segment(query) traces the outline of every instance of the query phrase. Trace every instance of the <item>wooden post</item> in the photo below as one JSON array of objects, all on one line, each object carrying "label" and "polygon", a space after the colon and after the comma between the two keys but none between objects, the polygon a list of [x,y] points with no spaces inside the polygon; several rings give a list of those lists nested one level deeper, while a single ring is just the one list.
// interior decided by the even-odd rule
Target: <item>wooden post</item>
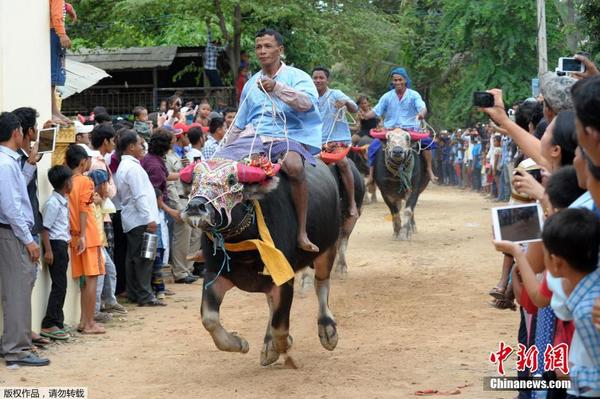
[{"label": "wooden post", "polygon": [[157,69],[155,66],[153,69],[153,110],[154,110],[158,109],[159,105],[158,94],[158,82]]},{"label": "wooden post", "polygon": [[545,0],[537,0],[537,20],[538,22],[537,27],[538,61],[538,76],[540,77],[548,71],[547,48],[546,27],[545,4]]}]

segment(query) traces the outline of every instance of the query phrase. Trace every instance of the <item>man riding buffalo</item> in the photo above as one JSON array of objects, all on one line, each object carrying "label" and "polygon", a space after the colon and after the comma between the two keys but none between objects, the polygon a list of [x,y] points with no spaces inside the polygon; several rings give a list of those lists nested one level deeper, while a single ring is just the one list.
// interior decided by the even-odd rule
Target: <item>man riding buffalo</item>
[{"label": "man riding buffalo", "polygon": [[308,238],[306,227],[308,196],[304,167],[305,161],[314,166],[316,161],[312,154],[318,153],[321,148],[321,137],[322,123],[317,107],[318,95],[314,84],[308,74],[296,68],[284,64],[281,59],[283,52],[283,39],[280,33],[271,29],[263,29],[257,33],[255,40],[255,51],[262,69],[246,83],[242,91],[240,107],[232,130],[225,138],[225,146],[236,146],[235,140],[239,137],[254,137],[251,150],[256,149],[255,144],[268,146],[272,161],[282,158],[282,169],[290,179],[298,226],[297,242],[300,249],[311,252],[319,252],[319,248]]},{"label": "man riding buffalo", "polygon": [[[321,67],[315,67],[312,72],[312,78],[319,94],[318,103],[320,113],[323,121],[322,142],[325,151],[338,146],[347,146],[351,144],[351,133],[345,115],[346,108],[349,112],[355,113],[358,112],[358,105],[340,90],[328,88],[330,72],[327,68]],[[354,179],[352,170],[348,158],[345,156],[336,162],[340,171],[341,177],[348,196],[348,212],[351,218],[355,220],[358,218],[358,211],[356,203],[354,199]]]},{"label": "man riding buffalo", "polygon": [[[384,117],[384,127],[389,130],[396,128],[411,131],[416,131],[420,129],[419,121],[425,119],[427,112],[427,108],[420,94],[416,91],[411,89],[411,81],[408,74],[405,69],[401,67],[393,68],[391,73],[392,83],[394,88],[383,95],[374,109],[368,112],[364,117],[366,119],[377,117]],[[432,146],[431,139],[423,139],[422,144],[425,149],[421,152],[426,162],[428,175],[432,181],[436,181],[437,177],[433,173],[431,152],[428,148]],[[382,144],[379,140],[374,140],[369,147],[369,160],[370,172],[368,180],[368,184],[373,182],[373,167],[376,153],[380,149]]]},{"label": "man riding buffalo", "polygon": [[[341,205],[346,197],[336,174],[322,162],[317,162],[313,155],[321,150],[322,123],[317,107],[317,91],[309,75],[280,61],[283,50],[281,34],[272,30],[261,30],[256,36],[256,54],[263,68],[247,82],[242,92],[240,108],[232,129],[224,139],[225,145],[215,153],[211,160],[200,162],[194,166],[192,193],[182,218],[193,227],[203,229],[202,246],[206,260],[201,310],[203,324],[220,350],[247,353],[249,344],[241,337],[225,330],[220,321],[220,307],[227,291],[234,286],[245,291],[266,293],[270,315],[261,354],[261,365],[273,364],[283,353],[287,364],[295,366],[289,352],[293,342],[289,334],[290,314],[294,291],[294,277],[296,272],[310,265],[315,269],[315,287],[319,302],[318,331],[322,346],[329,350],[334,350],[338,340],[336,323],[328,304],[331,270],[338,251],[343,219]],[[364,187],[358,171],[355,167],[355,202],[360,208]],[[280,166],[284,173],[277,173]],[[305,162],[313,166],[303,167]]]}]

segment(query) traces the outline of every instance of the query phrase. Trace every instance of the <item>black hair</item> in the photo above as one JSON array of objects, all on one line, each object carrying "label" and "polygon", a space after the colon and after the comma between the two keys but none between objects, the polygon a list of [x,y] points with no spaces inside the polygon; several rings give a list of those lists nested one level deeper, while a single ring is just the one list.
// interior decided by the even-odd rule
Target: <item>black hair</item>
[{"label": "black hair", "polygon": [[204,134],[201,128],[197,127],[194,127],[190,128],[187,135],[191,145],[193,146],[195,145],[203,138]]},{"label": "black hair", "polygon": [[155,187],[154,186],[155,197],[156,195],[157,199],[163,196],[163,194],[161,190]]},{"label": "black hair", "polygon": [[256,33],[255,38],[263,37],[268,35],[269,36],[273,36],[275,39],[278,45],[283,46],[284,42],[283,41],[283,36],[277,31],[273,29],[269,28],[263,28]]},{"label": "black hair", "polygon": [[171,108],[177,100],[178,100],[182,101],[181,96],[177,94],[174,94],[174,95],[168,98],[167,101],[167,109],[171,109]]},{"label": "black hair", "polygon": [[236,108],[232,107],[225,107],[222,112],[223,116],[224,116],[228,113],[237,113],[238,110]]},{"label": "black hair", "polygon": [[107,109],[103,106],[95,106],[92,111],[95,114],[93,115],[103,114],[107,114],[108,116],[108,112]]},{"label": "black hair", "polygon": [[13,131],[21,127],[19,119],[13,113],[7,112],[2,112],[0,115],[0,142],[6,142],[10,140],[12,136]]},{"label": "black hair", "polygon": [[356,104],[358,105],[363,101],[367,100],[368,102],[368,97],[364,95],[362,95],[358,97]]},{"label": "black hair", "polygon": [[541,102],[537,101],[535,106],[533,109],[531,116],[531,122],[536,130],[540,122],[544,118],[543,107],[543,102]]},{"label": "black hair", "polygon": [[326,76],[328,80],[330,76],[330,72],[327,68],[320,66],[314,67],[311,73],[311,77],[316,71],[322,71]]},{"label": "black hair", "polygon": [[536,129],[534,133],[534,136],[540,140],[543,136],[545,132],[548,125],[548,123],[545,118],[541,119],[537,125]]},{"label": "black hair", "polygon": [[97,124],[105,123],[107,122],[111,122],[112,124],[112,119],[110,115],[107,113],[98,113],[100,114],[95,114],[95,118],[94,119]]},{"label": "black hair", "polygon": [[161,157],[165,156],[171,147],[172,133],[164,128],[159,128],[154,130],[150,138],[148,145],[148,153],[156,155]]},{"label": "black hair", "polygon": [[218,129],[224,126],[224,119],[222,118],[214,118],[210,121],[209,125],[209,129],[210,133],[214,134]]},{"label": "black hair", "polygon": [[71,179],[73,175],[72,170],[68,167],[64,165],[55,165],[49,169],[48,174],[48,179],[56,192],[63,190],[65,186],[69,179]]},{"label": "black hair", "polygon": [[532,122],[532,115],[533,115],[537,105],[537,101],[525,101],[519,105],[515,113],[515,123],[520,126],[523,130],[529,131],[529,123]]},{"label": "black hair", "polygon": [[578,198],[585,193],[585,190],[581,189],[578,184],[577,175],[575,169],[572,165],[568,165],[561,168],[552,174],[547,183],[545,190],[548,196],[550,202],[554,208],[561,209],[567,208]]},{"label": "black hair", "polygon": [[34,128],[36,124],[36,119],[39,115],[37,111],[30,107],[20,107],[11,112],[19,119],[24,134],[28,133],[30,129]]},{"label": "black hair", "polygon": [[129,121],[125,120],[121,120],[114,124],[113,123],[114,130],[118,132],[119,130],[124,129],[133,129],[133,123]]},{"label": "black hair", "polygon": [[556,117],[555,119],[552,142],[553,145],[558,145],[561,149],[561,166],[572,164],[577,146],[577,138],[575,120],[575,115],[574,111],[561,111]]},{"label": "black hair", "polygon": [[105,141],[111,139],[116,136],[115,130],[112,125],[104,124],[100,124],[95,126],[91,133],[91,144],[94,149],[97,149],[102,146]]},{"label": "black hair", "polygon": [[135,106],[132,112],[134,117],[136,118],[140,116],[144,111],[148,111],[147,110],[145,107],[141,106]]},{"label": "black hair", "polygon": [[136,131],[131,129],[121,129],[118,134],[117,151],[119,155],[123,154],[131,144],[137,143],[138,139],[138,135]]},{"label": "black hair", "polygon": [[71,144],[67,149],[65,159],[66,165],[72,170],[80,166],[81,162],[87,159],[88,155],[85,149],[81,146],[77,144]]},{"label": "black hair", "polygon": [[578,119],[580,120],[584,127],[590,126],[596,129],[600,129],[600,106],[600,76],[596,76],[582,80],[581,80],[574,84],[571,89],[571,93]]},{"label": "black hair", "polygon": [[542,234],[542,238],[544,245],[550,254],[558,256],[564,259],[568,263],[570,267],[580,272],[591,273],[597,268],[598,258],[598,253],[600,242],[600,221],[596,215],[590,210],[578,208],[570,208],[559,212],[549,217],[545,222]]}]

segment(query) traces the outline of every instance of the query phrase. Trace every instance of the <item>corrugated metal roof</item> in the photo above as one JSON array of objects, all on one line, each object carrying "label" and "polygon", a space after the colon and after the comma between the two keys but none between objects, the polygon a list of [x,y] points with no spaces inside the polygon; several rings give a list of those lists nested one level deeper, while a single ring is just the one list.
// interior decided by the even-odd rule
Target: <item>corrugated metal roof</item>
[{"label": "corrugated metal roof", "polygon": [[159,67],[167,67],[171,65],[176,54],[177,50],[177,46],[161,46],[159,47],[136,47],[116,49],[80,49],[75,53],[68,54],[66,58],[79,62],[89,64],[104,70],[143,69]]},{"label": "corrugated metal roof", "polygon": [[102,79],[110,76],[104,71],[94,66],[78,62],[68,58],[65,63],[66,75],[66,81],[64,86],[57,87],[61,94],[63,100],[92,86]]}]

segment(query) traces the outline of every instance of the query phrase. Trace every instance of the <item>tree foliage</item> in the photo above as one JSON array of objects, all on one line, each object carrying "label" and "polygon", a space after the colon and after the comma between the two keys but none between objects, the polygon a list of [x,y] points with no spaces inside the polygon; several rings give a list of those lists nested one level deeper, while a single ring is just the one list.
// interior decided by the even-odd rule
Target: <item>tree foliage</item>
[{"label": "tree foliage", "polygon": [[[438,127],[459,127],[472,122],[479,116],[472,111],[471,92],[492,87],[501,87],[510,101],[530,97],[532,79],[537,75],[537,30],[535,1],[509,0],[472,1],[468,0],[205,0],[107,0],[100,3],[94,0],[74,0],[81,22],[69,29],[77,47],[117,47],[165,45],[202,46],[206,40],[206,16],[213,16],[213,35],[230,40],[231,51],[227,54],[235,72],[239,63],[239,50],[252,51],[255,31],[266,26],[277,29],[285,36],[286,62],[308,71],[318,65],[330,66],[334,73],[334,85],[351,95],[366,94],[376,99],[388,89],[388,73],[394,66],[403,65],[409,70],[415,88],[423,94],[431,113],[430,117]],[[559,56],[568,55],[564,25],[554,2],[547,2],[548,56],[551,70]],[[598,10],[590,4],[598,2],[589,0],[577,3],[582,16],[598,24]],[[259,66],[253,61],[254,71]]]}]

